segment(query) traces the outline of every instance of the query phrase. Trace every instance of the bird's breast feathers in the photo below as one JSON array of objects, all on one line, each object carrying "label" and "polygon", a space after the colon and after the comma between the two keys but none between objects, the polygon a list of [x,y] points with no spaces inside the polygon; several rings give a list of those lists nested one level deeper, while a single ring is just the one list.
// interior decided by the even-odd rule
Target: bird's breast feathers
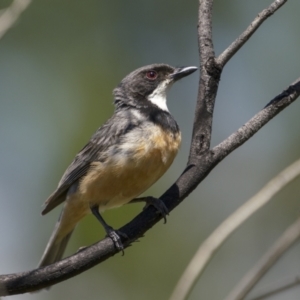
[{"label": "bird's breast feathers", "polygon": [[178,151],[181,141],[181,135],[179,131],[175,133],[163,130],[160,126],[152,124],[146,124],[142,127],[138,127],[124,135],[121,142],[108,148],[107,159],[105,162],[92,162],[91,168],[87,174],[80,182],[78,191],[81,197],[88,198],[90,205],[99,205],[100,210],[120,206],[137,197],[147,189],[161,177],[171,165]]}]

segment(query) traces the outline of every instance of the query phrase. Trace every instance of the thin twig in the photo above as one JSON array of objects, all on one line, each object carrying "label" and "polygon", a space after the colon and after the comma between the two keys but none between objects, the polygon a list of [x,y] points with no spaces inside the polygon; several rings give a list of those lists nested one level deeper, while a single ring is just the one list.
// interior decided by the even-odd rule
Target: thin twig
[{"label": "thin twig", "polygon": [[286,0],[275,0],[269,7],[265,9],[260,13],[258,15],[243,33],[226,49],[222,52],[216,60],[217,64],[221,67],[223,68],[225,65],[231,58],[248,40],[253,34],[267,18],[268,18],[277,10],[288,1]]},{"label": "thin twig", "polygon": [[282,235],[275,243],[264,255],[258,262],[244,277],[237,285],[233,290],[226,298],[225,300],[243,300],[255,285],[266,273],[279,259],[294,243],[300,239],[300,218],[298,218]]},{"label": "thin twig", "polygon": [[23,11],[28,7],[31,2],[31,0],[14,0],[10,6],[1,14],[0,19],[0,39],[4,36],[7,31],[14,25],[19,18]]},{"label": "thin twig", "polygon": [[296,286],[300,285],[300,277],[296,277],[296,278],[291,281],[293,282],[289,282],[278,287],[277,285],[276,288],[274,288],[265,293],[261,294],[261,295],[251,299],[252,300],[262,300],[274,295],[278,294],[282,292],[292,288]]},{"label": "thin twig", "polygon": [[204,271],[205,268],[215,253],[236,229],[258,210],[270,201],[272,197],[298,176],[300,175],[300,159],[281,172],[264,186],[259,192],[239,208],[217,227],[211,235],[203,242],[183,273],[172,294],[170,300],[180,300],[187,299],[192,289],[199,278]]}]

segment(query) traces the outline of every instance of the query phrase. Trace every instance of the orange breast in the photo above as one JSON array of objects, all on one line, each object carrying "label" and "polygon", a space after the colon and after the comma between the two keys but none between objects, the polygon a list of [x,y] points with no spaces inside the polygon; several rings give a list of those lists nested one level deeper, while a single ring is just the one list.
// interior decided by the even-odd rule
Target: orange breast
[{"label": "orange breast", "polygon": [[133,132],[116,151],[112,153],[118,153],[109,157],[108,161],[104,163],[98,162],[93,163],[91,169],[81,182],[79,188],[79,193],[82,200],[88,201],[90,205],[99,205],[100,210],[119,206],[127,203],[134,198],[138,197],[142,193],[158,180],[166,171],[170,166],[176,155],[181,142],[181,137],[180,133],[174,134],[169,133],[165,134],[159,126],[151,126],[147,131]]}]

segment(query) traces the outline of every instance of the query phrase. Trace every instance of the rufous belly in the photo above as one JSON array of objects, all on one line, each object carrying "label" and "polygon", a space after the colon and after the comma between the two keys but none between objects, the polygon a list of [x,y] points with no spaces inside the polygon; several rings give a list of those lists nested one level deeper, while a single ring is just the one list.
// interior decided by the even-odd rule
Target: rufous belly
[{"label": "rufous belly", "polygon": [[174,134],[169,133],[165,134],[159,126],[156,126],[151,129],[151,134],[147,134],[139,137],[130,138],[123,143],[114,154],[104,162],[94,162],[87,175],[80,182],[78,193],[78,197],[84,202],[88,202],[89,206],[98,205],[100,210],[103,210],[124,205],[141,194],[159,179],[166,171],[170,166],[176,156],[181,140],[180,133]]}]

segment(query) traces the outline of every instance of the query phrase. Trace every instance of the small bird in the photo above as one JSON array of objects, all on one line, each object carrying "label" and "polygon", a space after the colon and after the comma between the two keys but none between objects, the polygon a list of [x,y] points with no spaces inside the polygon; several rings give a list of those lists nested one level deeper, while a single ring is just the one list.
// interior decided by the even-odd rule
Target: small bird
[{"label": "small bird", "polygon": [[101,214],[105,210],[124,205],[129,203],[143,201],[148,205],[152,205],[165,217],[168,211],[161,200],[152,197],[136,198],[156,182],[163,175],[173,162],[181,143],[181,134],[177,123],[167,108],[166,99],[166,93],[174,82],[196,71],[197,67],[183,67],[175,68],[165,64],[152,64],[138,69],[127,75],[113,91],[114,97],[115,111],[111,118],[98,129],[84,148],[79,152],[62,177],[57,188],[46,201],[42,212],[43,216],[64,201],[64,206],[39,264],[40,267],[51,264],[61,259],[71,235],[77,223],[86,215],[91,213],[97,218],[104,228],[108,237],[112,239],[117,249],[123,251],[123,246],[120,236],[125,235],[115,230],[105,222]]}]

